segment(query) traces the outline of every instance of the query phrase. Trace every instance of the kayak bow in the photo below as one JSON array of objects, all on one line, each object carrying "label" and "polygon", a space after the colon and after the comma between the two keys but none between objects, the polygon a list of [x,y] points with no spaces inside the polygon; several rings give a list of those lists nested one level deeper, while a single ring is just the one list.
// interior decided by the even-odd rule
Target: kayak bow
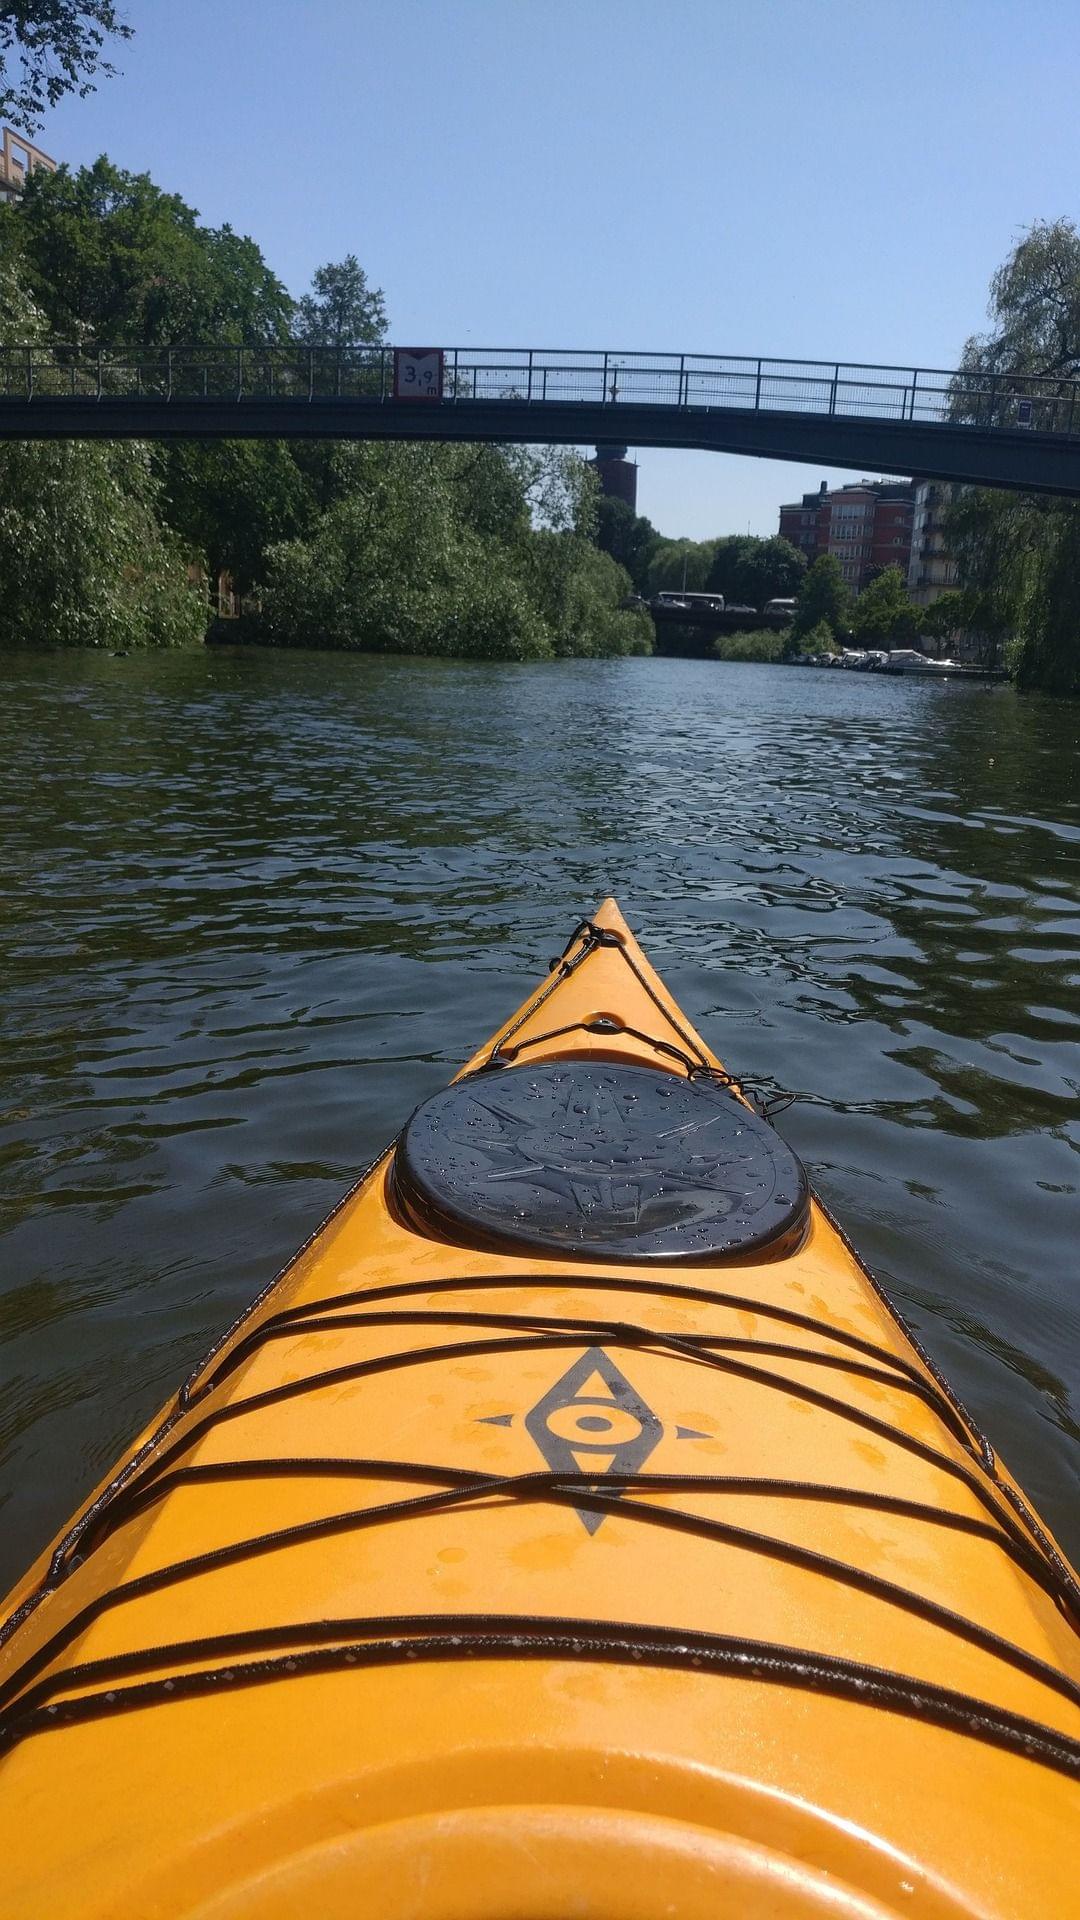
[{"label": "kayak bow", "polygon": [[220,1341],[11,1597],[0,1637],[0,1837],[9,1910],[21,1916],[357,1916],[425,1920],[715,1920],[715,1916],[1015,1916],[1075,1912],[1075,1821],[1080,1808],[1080,1600],[1075,1575],[987,1441],[810,1188],[800,1162],[689,1025],[610,901],[578,929],[545,983],[444,1092],[425,1103],[303,1250]]}]

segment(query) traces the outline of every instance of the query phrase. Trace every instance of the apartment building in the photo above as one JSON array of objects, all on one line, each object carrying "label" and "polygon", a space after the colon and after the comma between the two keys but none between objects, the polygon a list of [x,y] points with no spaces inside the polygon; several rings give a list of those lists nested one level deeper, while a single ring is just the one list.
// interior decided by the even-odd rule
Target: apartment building
[{"label": "apartment building", "polygon": [[937,481],[920,481],[915,486],[913,524],[908,579],[909,595],[916,605],[926,607],[957,582],[957,566],[945,547],[944,512],[958,490],[954,485]]},{"label": "apartment building", "polygon": [[56,171],[58,163],[11,129],[4,127],[0,132],[0,202],[9,204],[21,198],[28,175],[37,170]]},{"label": "apartment building", "polygon": [[828,494],[827,482],[822,482],[818,491],[803,494],[801,501],[780,507],[779,534],[806,555],[808,566],[818,555],[818,527],[820,510]]},{"label": "apartment building", "polygon": [[910,566],[915,489],[911,482],[862,481],[831,490],[823,482],[817,493],[804,494],[799,502],[781,506],[779,532],[806,555],[808,564],[825,552],[833,554],[850,589],[857,593],[884,568],[897,565],[906,576]]}]

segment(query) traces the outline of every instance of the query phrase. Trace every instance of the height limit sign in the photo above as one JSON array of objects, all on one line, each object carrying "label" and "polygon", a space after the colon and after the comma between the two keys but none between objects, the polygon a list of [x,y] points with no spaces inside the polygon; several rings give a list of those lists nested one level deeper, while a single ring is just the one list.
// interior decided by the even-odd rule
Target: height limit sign
[{"label": "height limit sign", "polygon": [[437,401],[443,397],[444,373],[444,357],[441,349],[394,348],[394,398],[398,400]]}]

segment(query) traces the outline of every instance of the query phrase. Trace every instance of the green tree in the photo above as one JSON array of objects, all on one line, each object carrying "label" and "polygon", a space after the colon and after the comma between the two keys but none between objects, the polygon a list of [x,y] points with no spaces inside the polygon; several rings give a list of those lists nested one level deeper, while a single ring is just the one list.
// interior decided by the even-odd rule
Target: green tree
[{"label": "green tree", "polygon": [[533,447],[501,451],[519,475],[533,525],[556,531],[572,531],[587,539],[595,539],[600,491],[595,469],[574,449],[560,446]]},{"label": "green tree", "polygon": [[[253,241],[224,227],[206,228],[180,197],[162,192],[147,175],[126,174],[103,157],[91,167],[35,175],[21,204],[0,211],[0,259],[20,266],[55,339],[141,346],[286,342],[294,304]],[[286,446],[256,442],[158,443],[153,464],[163,483],[159,509],[188,545],[204,551],[214,576],[225,567],[244,590],[259,573],[266,544],[294,536],[306,527],[317,505],[311,482]],[[236,379],[231,358],[207,360],[211,379],[220,363],[227,384]],[[165,380],[164,358],[150,362],[144,378]]]},{"label": "green tree", "polygon": [[806,571],[806,559],[791,543],[779,536],[765,538],[747,535],[730,535],[717,540],[706,584],[709,591],[723,594],[726,599],[737,604],[749,604],[760,610],[774,597],[794,597]]},{"label": "green tree", "polygon": [[751,535],[728,535],[718,538],[713,544],[713,555],[706,579],[706,590],[723,595],[728,601],[741,602],[743,598],[740,575],[743,564],[748,558],[755,543]]},{"label": "green tree", "polygon": [[93,91],[96,75],[112,76],[117,69],[102,55],[108,38],[129,39],[133,29],[122,22],[112,0],[21,0],[0,7],[0,114],[29,136],[38,132],[46,108],[56,106],[69,92],[84,97]]},{"label": "green tree", "polygon": [[271,272],[255,242],[224,228],[201,227],[196,212],[177,195],[165,193],[145,174],[126,173],[102,156],[90,167],[33,173],[20,202],[0,209],[0,258],[18,263],[30,293],[46,317],[52,336],[59,341],[150,346],[174,344],[264,344],[287,339],[294,305],[282,282]]},{"label": "green tree", "polygon": [[[355,255],[350,252],[342,262],[324,264],[314,271],[311,290],[298,301],[292,329],[298,341],[309,350],[332,358],[352,347],[379,344],[385,339],[387,320],[383,291],[371,287]],[[343,475],[342,463],[336,462],[334,442],[297,443],[292,455],[313,486],[320,509],[325,510],[342,490],[335,491],[335,477]],[[382,376],[381,366],[360,367],[361,389],[378,393]]]},{"label": "green tree", "polygon": [[627,572],[637,593],[647,592],[649,563],[660,537],[648,517],[637,515],[628,503],[616,497],[600,495],[597,504],[596,544]]},{"label": "green tree", "polygon": [[262,574],[264,552],[270,545],[305,535],[318,514],[315,493],[286,441],[237,440],[208,442],[180,441],[156,449],[155,463],[162,476],[161,512],[186,543],[204,553],[212,579],[227,570],[239,591],[247,592]]},{"label": "green tree", "polygon": [[1038,376],[1047,380],[1072,379],[1080,375],[1080,233],[1072,220],[1036,221],[992,278],[988,308],[991,330],[968,338],[959,368],[967,376]]},{"label": "green tree", "polygon": [[975,623],[971,596],[961,589],[953,588],[943,592],[920,613],[921,631],[937,640],[943,640],[953,633],[967,629]]},{"label": "green tree", "polygon": [[919,614],[909,598],[903,573],[899,567],[887,567],[866,586],[856,599],[850,617],[851,629],[855,637],[864,647],[883,649],[912,646],[918,637],[920,626]]},{"label": "green tree", "polygon": [[580,534],[542,530],[532,535],[526,572],[532,594],[551,639],[551,650],[558,656],[602,656],[651,653],[653,640],[652,622],[647,613],[622,607],[632,584],[625,570]]},{"label": "green tree", "polygon": [[[308,536],[269,549],[262,595],[264,637],[275,644],[526,659],[556,655],[650,651],[651,621],[619,607],[630,580],[574,521],[590,524],[590,486],[578,484],[581,459],[532,450],[358,443],[335,451],[334,502],[316,519]],[[546,507],[547,525],[535,526],[540,507]]]},{"label": "green tree", "polygon": [[[0,445],[0,602],[0,647],[89,645],[116,649],[183,644],[204,636],[207,600],[200,584],[192,583],[189,551],[159,521],[159,489],[148,448],[139,444],[11,442]],[[41,341],[46,321],[9,260],[0,263],[0,345]]]},{"label": "green tree", "polygon": [[792,628],[792,639],[800,639],[824,621],[835,637],[845,633],[849,627],[851,615],[851,596],[844,579],[839,561],[832,554],[823,554],[807,569],[796,596],[796,613]]},{"label": "green tree", "polygon": [[779,631],[755,629],[738,631],[717,636],[713,642],[710,650],[716,658],[732,661],[777,662],[784,657],[786,636]]},{"label": "green tree", "polygon": [[263,636],[275,645],[326,646],[360,650],[537,657],[551,651],[546,632],[502,545],[484,539],[465,524],[458,507],[455,468],[461,448],[367,443],[349,448],[349,487],[318,519],[309,538],[269,548],[262,597]]},{"label": "green tree", "polygon": [[664,591],[675,591],[683,587],[688,591],[705,591],[713,557],[713,542],[697,542],[687,539],[668,539],[660,541],[653,551],[647,567],[647,584],[650,597]]},{"label": "green tree", "polygon": [[296,337],[306,345],[337,350],[356,345],[381,343],[385,337],[387,321],[384,296],[381,290],[370,287],[366,276],[355,255],[350,253],[339,263],[329,263],[316,269],[312,281],[312,290],[299,300],[294,327]]},{"label": "green tree", "polygon": [[189,579],[187,558],[180,542],[156,520],[157,486],[146,449],[137,443],[63,442],[0,444],[0,646],[166,647],[202,640],[206,625],[205,593]]},{"label": "green tree", "polygon": [[1016,495],[989,489],[961,489],[944,511],[945,542],[956,561],[961,588],[973,609],[973,624],[985,626],[1003,636],[1017,631],[1037,574],[1036,554],[1046,541],[1045,521],[1050,508],[1033,496]]},{"label": "green tree", "polygon": [[7,347],[37,343],[45,337],[46,331],[45,317],[31,296],[20,275],[15,261],[0,255],[0,345]]},{"label": "green tree", "polygon": [[1023,610],[1020,626],[1020,645],[1015,661],[1017,682],[1022,689],[1035,688],[1058,695],[1080,695],[1080,505],[1072,501],[1056,504],[1045,520],[1047,536],[1036,547],[1031,591]]},{"label": "green tree", "polygon": [[[1034,496],[964,489],[946,511],[946,537],[957,559],[959,582],[968,599],[971,626],[986,635],[989,643],[1003,642],[1019,685],[1059,693],[1080,691],[1080,634],[1075,617],[1076,508],[1073,504]],[[1006,420],[1021,396],[1052,397],[1067,382],[1080,377],[1080,232],[1070,219],[1036,222],[1020,240],[990,282],[989,330],[967,341],[952,403],[956,418],[975,417],[991,403],[997,420]],[[1025,386],[1032,376],[1045,384]]]},{"label": "green tree", "polygon": [[476,443],[457,450],[452,468],[456,511],[473,531],[485,539],[497,539],[518,550],[523,547],[531,527],[529,490],[535,478],[534,464],[525,448],[503,448],[492,444]]}]

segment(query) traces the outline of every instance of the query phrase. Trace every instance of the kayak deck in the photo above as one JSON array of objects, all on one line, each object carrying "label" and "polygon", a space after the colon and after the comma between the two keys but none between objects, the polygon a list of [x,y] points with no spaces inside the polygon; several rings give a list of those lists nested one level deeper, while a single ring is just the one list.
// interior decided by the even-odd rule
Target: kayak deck
[{"label": "kayak deck", "polygon": [[[426,1226],[422,1183],[403,1200],[395,1176],[401,1148],[382,1157],[281,1276],[195,1370],[176,1399],[12,1596],[0,1647],[0,1833],[18,1913],[346,1913],[362,1872],[372,1913],[483,1915],[530,1914],[717,1913],[827,1913],[1000,1914],[1070,1910],[1068,1822],[1080,1808],[1080,1670],[1075,1576],[988,1444],[817,1200],[793,1196],[784,1231],[711,1258],[497,1244],[460,1244],[458,1187]],[[462,1092],[479,1100],[524,1066],[604,1079],[647,1068],[659,1090],[699,1086],[703,1110],[760,1121],[679,1010],[610,901],[579,929],[544,985],[462,1072]]]}]

